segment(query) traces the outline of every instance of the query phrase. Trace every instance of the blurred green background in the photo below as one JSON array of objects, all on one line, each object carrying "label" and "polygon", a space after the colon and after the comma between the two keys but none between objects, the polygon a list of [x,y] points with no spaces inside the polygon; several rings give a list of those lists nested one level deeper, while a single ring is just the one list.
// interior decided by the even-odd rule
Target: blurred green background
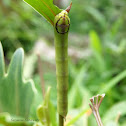
[{"label": "blurred green background", "polygon": [[[69,107],[68,120],[70,120],[84,109],[88,107],[89,102],[89,98],[100,93],[107,93],[100,108],[100,113],[103,121],[106,126],[113,126],[117,125],[122,126],[126,126],[126,58],[126,1],[124,0],[72,0],[73,4],[69,15],[71,20],[70,32],[69,37]],[[37,53],[39,53],[41,57],[43,75],[45,83],[47,89],[48,85],[51,85],[52,89],[51,94],[51,100],[56,108],[56,86],[55,63],[54,44],[54,40],[53,27],[42,17],[29,6],[21,0],[0,0],[0,41],[2,42],[3,48],[5,55],[6,66],[8,67],[9,62],[13,53],[17,48],[21,47],[25,50],[24,75],[25,79],[31,78],[33,79],[38,92],[37,101],[35,107],[41,103],[40,98],[42,98],[41,88],[40,83],[40,77],[38,73],[38,66]],[[96,123],[92,114],[86,114],[74,123],[73,126],[96,126]],[[55,4],[64,9],[70,4],[71,0],[54,0]],[[36,113],[32,111],[30,116],[34,118],[36,117]],[[119,120],[116,118],[120,115]]]}]

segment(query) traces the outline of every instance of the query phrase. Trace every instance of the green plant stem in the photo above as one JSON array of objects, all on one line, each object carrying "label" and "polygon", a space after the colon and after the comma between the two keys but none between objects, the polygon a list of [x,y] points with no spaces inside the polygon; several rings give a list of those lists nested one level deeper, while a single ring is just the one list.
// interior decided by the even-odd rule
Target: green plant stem
[{"label": "green plant stem", "polygon": [[64,126],[64,117],[60,115],[59,116],[59,126]]}]

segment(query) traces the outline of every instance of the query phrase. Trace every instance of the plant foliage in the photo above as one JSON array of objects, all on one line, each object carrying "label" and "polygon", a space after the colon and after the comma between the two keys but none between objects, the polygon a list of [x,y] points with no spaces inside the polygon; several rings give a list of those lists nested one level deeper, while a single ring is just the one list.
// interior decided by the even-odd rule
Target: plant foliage
[{"label": "plant foliage", "polygon": [[51,124],[53,126],[57,126],[56,119],[56,113],[54,108],[50,100],[50,95],[51,87],[48,87],[48,89],[46,93],[45,98],[42,105],[39,106],[37,110],[37,114],[40,122],[44,125],[50,126],[49,125]]},{"label": "plant foliage", "polygon": [[23,49],[17,49],[13,56],[11,60],[11,62],[6,74],[5,69],[4,57],[1,42],[0,45],[0,112],[8,112],[11,114],[23,117],[28,117],[29,115],[30,109],[33,99],[35,91],[35,88],[33,82],[30,80],[25,82],[22,76],[22,71],[24,55]]},{"label": "plant foliage", "polygon": [[62,10],[58,8],[58,7],[53,4],[53,0],[23,0],[29,4],[42,15],[53,25],[54,25],[54,18],[57,14],[61,12]]}]

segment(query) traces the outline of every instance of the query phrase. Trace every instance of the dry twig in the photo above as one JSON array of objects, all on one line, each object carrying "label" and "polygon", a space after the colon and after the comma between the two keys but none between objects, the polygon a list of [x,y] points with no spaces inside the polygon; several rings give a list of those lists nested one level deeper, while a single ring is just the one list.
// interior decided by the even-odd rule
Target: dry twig
[{"label": "dry twig", "polygon": [[105,94],[101,94],[103,95],[92,96],[94,97],[90,98],[90,100],[92,104],[93,105],[89,104],[89,105],[92,110],[93,113],[95,117],[96,121],[98,125],[99,126],[103,126],[103,124],[101,120],[101,118],[99,112],[99,108],[103,99],[104,99]]}]

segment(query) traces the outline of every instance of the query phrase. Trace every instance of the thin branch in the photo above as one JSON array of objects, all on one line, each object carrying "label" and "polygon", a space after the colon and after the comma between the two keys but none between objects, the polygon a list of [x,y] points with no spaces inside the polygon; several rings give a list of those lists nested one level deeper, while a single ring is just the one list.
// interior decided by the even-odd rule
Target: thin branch
[{"label": "thin branch", "polygon": [[41,83],[41,87],[43,96],[43,100],[45,97],[45,84],[43,76],[42,66],[42,62],[40,56],[39,52],[38,54],[37,52],[38,62],[38,69]]},{"label": "thin branch", "polygon": [[[92,104],[93,105],[89,104],[89,105],[92,110],[93,113],[95,117],[96,121],[98,125],[99,126],[103,126],[103,124],[101,120],[101,118],[99,112],[99,108],[101,104],[102,100],[103,101],[105,94],[101,94],[103,95],[92,96],[94,97],[90,98],[90,100]],[[96,99],[96,104],[95,101],[95,97]],[[99,99],[100,97],[100,101]]]}]

